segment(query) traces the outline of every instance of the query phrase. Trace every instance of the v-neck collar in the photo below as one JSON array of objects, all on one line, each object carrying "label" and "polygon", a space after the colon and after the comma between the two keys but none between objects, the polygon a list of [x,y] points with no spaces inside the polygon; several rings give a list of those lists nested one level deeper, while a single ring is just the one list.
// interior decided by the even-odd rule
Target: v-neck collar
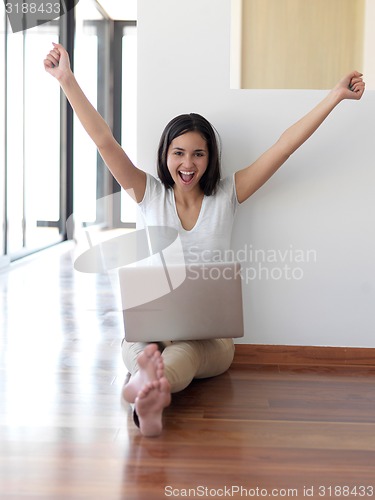
[{"label": "v-neck collar", "polygon": [[172,200],[175,212],[175,214],[178,220],[180,228],[186,232],[190,232],[194,231],[197,226],[198,226],[200,221],[202,217],[202,213],[204,208],[206,197],[204,194],[203,196],[198,216],[193,227],[190,229],[185,229],[179,216],[178,212],[177,207],[174,190],[172,188]]}]

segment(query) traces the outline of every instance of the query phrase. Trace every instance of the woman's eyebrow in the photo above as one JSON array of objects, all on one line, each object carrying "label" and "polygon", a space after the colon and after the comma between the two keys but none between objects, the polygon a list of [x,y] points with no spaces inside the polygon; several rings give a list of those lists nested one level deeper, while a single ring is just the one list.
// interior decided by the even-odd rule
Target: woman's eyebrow
[{"label": "woman's eyebrow", "polygon": [[[185,151],[185,149],[180,147],[174,147],[171,149],[176,150]],[[208,150],[204,149],[195,149],[194,152],[205,152]]]}]

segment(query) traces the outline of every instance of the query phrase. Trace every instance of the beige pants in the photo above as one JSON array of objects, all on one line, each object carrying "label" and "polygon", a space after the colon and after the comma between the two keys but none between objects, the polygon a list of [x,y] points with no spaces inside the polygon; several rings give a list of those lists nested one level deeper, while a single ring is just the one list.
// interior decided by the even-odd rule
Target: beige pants
[{"label": "beige pants", "polygon": [[[165,370],[165,375],[171,385],[172,392],[177,392],[182,390],[188,386],[194,378],[205,378],[218,375],[226,371],[230,366],[233,360],[234,354],[234,344],[232,339],[213,339],[207,340],[169,342],[159,343],[159,347],[162,352]],[[147,344],[139,342],[133,343],[129,343],[124,340],[122,346],[122,354],[125,365],[131,375],[138,371],[137,358]]]}]

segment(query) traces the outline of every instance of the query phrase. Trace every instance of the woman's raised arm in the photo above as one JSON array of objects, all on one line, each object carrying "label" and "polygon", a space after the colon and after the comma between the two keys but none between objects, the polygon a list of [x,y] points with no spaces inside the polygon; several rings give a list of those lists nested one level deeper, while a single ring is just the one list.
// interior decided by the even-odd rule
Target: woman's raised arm
[{"label": "woman's raised arm", "polygon": [[362,79],[362,74],[354,71],[342,79],[320,103],[302,118],[284,132],[276,143],[256,160],[253,164],[235,173],[235,181],[238,200],[242,203],[263,185],[280,167],[317,129],[323,122],[335,107],[344,99],[353,99],[358,100],[363,96],[365,85]]},{"label": "woman's raised arm", "polygon": [[69,55],[62,45],[53,43],[54,47],[49,53],[44,61],[44,66],[46,71],[57,79],[62,89],[70,103],[75,113],[86,131],[96,145],[104,161],[113,175],[122,187],[130,192],[138,202],[142,200],[145,191],[146,181],[146,173],[134,166],[122,148],[115,139],[107,123],[93,106],[87,98],[77,82],[73,73],[70,67]]}]

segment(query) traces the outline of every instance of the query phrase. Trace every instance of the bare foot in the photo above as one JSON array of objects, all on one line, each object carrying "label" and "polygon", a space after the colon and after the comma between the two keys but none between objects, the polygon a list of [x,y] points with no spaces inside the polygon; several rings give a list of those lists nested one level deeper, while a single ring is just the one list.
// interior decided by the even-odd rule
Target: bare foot
[{"label": "bare foot", "polygon": [[162,376],[162,378],[146,384],[135,399],[135,407],[139,420],[141,434],[147,437],[154,437],[159,435],[162,431],[162,417],[163,409],[170,404],[171,400],[170,385],[166,378]]},{"label": "bare foot", "polygon": [[156,344],[148,344],[145,348],[139,355],[137,359],[139,370],[130,379],[123,389],[123,395],[126,400],[133,404],[140,390],[148,383],[161,378],[164,374],[164,367],[160,352]]}]

